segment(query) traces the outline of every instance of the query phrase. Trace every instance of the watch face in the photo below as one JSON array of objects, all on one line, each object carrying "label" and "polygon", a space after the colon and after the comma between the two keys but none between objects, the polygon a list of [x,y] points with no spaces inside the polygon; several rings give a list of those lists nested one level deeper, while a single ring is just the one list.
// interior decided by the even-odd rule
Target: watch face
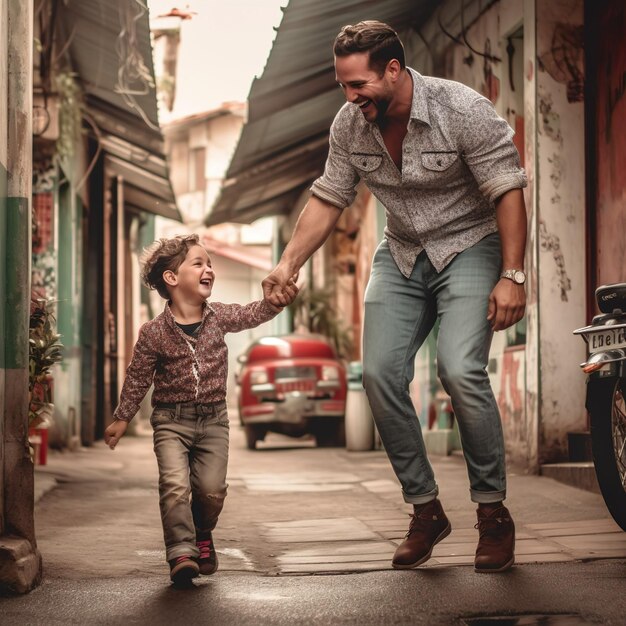
[{"label": "watch face", "polygon": [[519,284],[523,284],[525,281],[526,277],[524,273],[524,272],[518,270],[518,271],[515,272],[514,277],[514,282],[518,283]]}]

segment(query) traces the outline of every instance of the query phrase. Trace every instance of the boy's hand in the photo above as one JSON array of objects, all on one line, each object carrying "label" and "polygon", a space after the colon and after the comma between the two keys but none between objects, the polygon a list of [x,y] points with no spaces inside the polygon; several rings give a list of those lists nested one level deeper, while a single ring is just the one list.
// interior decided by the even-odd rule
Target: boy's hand
[{"label": "boy's hand", "polygon": [[121,420],[116,420],[106,428],[104,434],[105,443],[113,450],[121,438],[125,433],[128,427],[128,422]]},{"label": "boy's hand", "polygon": [[274,303],[274,298],[265,297],[266,302],[277,312],[281,312],[284,306],[286,306],[292,303],[296,297],[299,291],[295,281],[299,274],[295,274],[287,283],[282,289],[280,296],[280,306]]}]

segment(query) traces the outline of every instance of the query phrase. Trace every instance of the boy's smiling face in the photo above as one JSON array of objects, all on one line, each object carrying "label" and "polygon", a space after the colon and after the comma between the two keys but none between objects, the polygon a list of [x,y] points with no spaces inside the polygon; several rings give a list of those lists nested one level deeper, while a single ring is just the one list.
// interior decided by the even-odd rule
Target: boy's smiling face
[{"label": "boy's smiling face", "polygon": [[167,283],[176,289],[176,293],[180,295],[185,301],[195,301],[202,302],[210,297],[215,278],[215,274],[211,264],[210,258],[206,250],[200,245],[194,245],[189,250],[184,260],[179,267],[177,272],[167,272],[163,275]]}]

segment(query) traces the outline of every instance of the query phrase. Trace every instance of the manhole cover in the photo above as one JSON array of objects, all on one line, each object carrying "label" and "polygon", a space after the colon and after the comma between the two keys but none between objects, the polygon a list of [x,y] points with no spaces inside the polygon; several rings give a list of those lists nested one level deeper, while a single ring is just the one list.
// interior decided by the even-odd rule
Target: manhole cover
[{"label": "manhole cover", "polygon": [[467,618],[461,623],[471,626],[593,626],[594,623],[588,621],[577,615],[526,615],[522,616],[503,616],[485,617]]}]

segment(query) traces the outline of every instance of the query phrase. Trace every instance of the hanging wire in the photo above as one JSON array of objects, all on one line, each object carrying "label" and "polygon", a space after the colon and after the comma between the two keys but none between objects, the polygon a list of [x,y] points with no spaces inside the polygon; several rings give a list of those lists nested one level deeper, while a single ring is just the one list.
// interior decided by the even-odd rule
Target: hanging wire
[{"label": "hanging wire", "polygon": [[154,130],[159,130],[159,127],[152,122],[137,100],[136,96],[143,96],[149,94],[154,85],[152,73],[146,64],[140,51],[137,33],[137,23],[147,12],[147,6],[140,0],[134,0],[134,4],[139,5],[139,11],[133,12],[133,3],[124,3],[118,10],[120,21],[121,29],[116,41],[115,49],[118,57],[118,63],[117,82],[114,88],[115,93],[119,94],[127,106],[137,112],[148,126]]},{"label": "hanging wire", "polygon": [[461,27],[463,39],[465,43],[471,52],[491,61],[496,62],[501,62],[501,58],[488,54],[482,53],[473,48],[467,40],[466,31],[464,23],[464,16],[465,0],[461,0]]},{"label": "hanging wire", "polygon": [[443,9],[442,5],[437,12],[437,18],[438,24],[443,33],[453,41],[459,45],[464,46],[465,44],[458,38],[453,35],[447,31],[443,24],[441,18],[441,14]]}]

